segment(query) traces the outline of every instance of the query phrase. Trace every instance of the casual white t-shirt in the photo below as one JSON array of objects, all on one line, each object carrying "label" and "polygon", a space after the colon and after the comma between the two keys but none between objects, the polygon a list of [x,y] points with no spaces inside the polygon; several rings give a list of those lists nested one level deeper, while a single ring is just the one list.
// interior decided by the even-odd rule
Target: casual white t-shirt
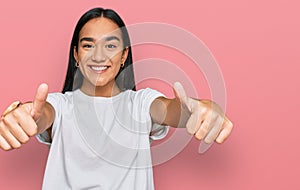
[{"label": "casual white t-shirt", "polygon": [[51,145],[44,177],[43,190],[54,190],[52,189],[65,190],[70,189],[75,190],[79,189],[106,190],[150,190],[154,189],[152,168],[150,150],[150,140],[160,139],[166,136],[168,127],[151,123],[150,110],[150,106],[154,99],[164,95],[156,91],[148,88],[137,91],[127,90],[113,97],[92,97],[85,94],[78,89],[72,92],[63,93],[55,93],[49,94],[47,100],[55,108],[55,119],[52,128],[52,141],[50,144],[47,132],[37,135],[38,140],[43,143]]}]

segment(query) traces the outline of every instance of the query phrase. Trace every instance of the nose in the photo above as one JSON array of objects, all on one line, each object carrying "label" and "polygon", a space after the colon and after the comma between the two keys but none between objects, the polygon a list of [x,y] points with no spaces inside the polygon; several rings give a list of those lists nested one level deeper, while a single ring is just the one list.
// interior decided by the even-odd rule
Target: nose
[{"label": "nose", "polygon": [[101,46],[97,45],[96,45],[93,51],[92,58],[93,61],[97,63],[100,63],[105,61],[106,60],[106,56]]}]

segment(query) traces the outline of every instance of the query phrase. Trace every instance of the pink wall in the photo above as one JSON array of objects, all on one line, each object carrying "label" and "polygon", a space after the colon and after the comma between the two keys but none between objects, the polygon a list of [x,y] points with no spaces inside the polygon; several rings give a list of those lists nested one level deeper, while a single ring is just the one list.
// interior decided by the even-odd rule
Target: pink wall
[{"label": "pink wall", "polygon": [[[193,139],[176,157],[154,168],[155,181],[157,190],[172,189],[179,190],[183,189],[196,190],[269,189],[277,190],[286,189],[296,190],[300,188],[299,178],[300,174],[300,150],[297,144],[300,134],[299,100],[300,94],[299,74],[300,68],[300,48],[299,1],[291,0],[262,1],[258,0],[247,1],[243,0],[213,1],[186,1],[178,3],[168,0],[137,1],[129,0],[48,1],[28,0],[26,1],[2,1],[0,8],[0,42],[1,67],[0,72],[1,112],[13,101],[18,99],[24,101],[31,100],[38,84],[44,82],[48,83],[52,92],[60,90],[63,84],[66,70],[69,44],[75,23],[82,13],[95,6],[115,9],[123,18],[127,24],[146,22],[160,22],[172,24],[191,32],[204,42],[215,56],[223,75],[226,89],[226,112],[235,124],[235,129],[226,143],[222,145],[215,145],[203,155],[198,154],[199,142]],[[34,138],[22,148],[9,152],[0,151],[0,189],[40,189],[47,155],[47,147],[40,145]],[[167,60],[181,67],[189,76],[196,88],[200,98],[210,97],[210,90],[205,78],[194,70],[192,66],[188,66],[191,61],[179,53],[163,47],[146,45],[135,48],[134,59],[157,58]],[[172,97],[171,87],[160,82],[147,83],[147,80],[139,87],[150,86],[156,88]]]}]

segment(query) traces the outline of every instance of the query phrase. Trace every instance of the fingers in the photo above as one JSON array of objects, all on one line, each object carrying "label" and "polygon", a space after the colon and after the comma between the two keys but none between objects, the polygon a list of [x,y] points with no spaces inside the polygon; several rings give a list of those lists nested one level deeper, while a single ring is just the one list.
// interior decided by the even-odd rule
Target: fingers
[{"label": "fingers", "polygon": [[[5,120],[3,120],[3,124],[4,123],[6,127],[3,131],[2,134],[4,137],[10,137],[10,134],[14,136],[17,141],[19,141],[19,143],[26,143],[29,139],[28,135],[25,132],[20,126],[17,122],[17,121],[12,118],[13,117],[7,116]],[[8,138],[4,138],[6,139]],[[9,135],[6,135],[7,134]]]},{"label": "fingers", "polygon": [[199,132],[199,129],[201,125],[202,120],[201,117],[201,113],[197,110],[193,112],[187,122],[186,127],[187,130],[189,134],[194,135],[198,130]]},{"label": "fingers", "polygon": [[16,109],[10,112],[4,117],[1,118],[0,123],[0,149],[7,150],[15,149],[21,147],[21,145],[28,142],[30,137],[37,134],[37,126],[35,122],[30,114],[30,108],[32,107],[32,103],[27,103],[22,105]]},{"label": "fingers", "polygon": [[197,130],[194,136],[199,140],[203,140],[206,142],[204,143],[210,144],[214,142],[215,141],[220,144],[222,143],[227,139],[231,132],[233,128],[233,124],[226,118],[220,117],[222,116],[218,116],[216,117],[210,118],[206,118],[202,121],[201,125]]},{"label": "fingers", "polygon": [[26,113],[22,114],[22,116],[18,118],[18,122],[19,126],[23,126],[21,127],[24,132],[25,132],[27,136],[31,137],[37,134],[38,132],[38,128],[36,123],[31,116],[32,115],[30,115]]},{"label": "fingers", "polygon": [[0,148],[6,151],[13,149],[12,148],[9,144],[10,143],[6,143],[8,142],[0,135]]},{"label": "fingers", "polygon": [[42,113],[44,106],[45,105],[48,93],[48,85],[44,83],[38,87],[33,103],[33,106],[31,112],[31,114],[35,121],[37,121]]},{"label": "fingers", "polygon": [[39,118],[43,111],[44,106],[47,98],[48,92],[48,86],[45,84],[41,84],[38,88],[33,103],[19,104],[3,114],[0,120],[0,149],[8,150],[21,147],[21,145],[29,141],[29,137],[33,136],[37,134],[38,128],[36,122]]},{"label": "fingers", "polygon": [[175,82],[173,88],[176,98],[178,98],[182,104],[185,104],[183,105],[188,106],[188,98],[184,89],[181,83],[177,82]]},{"label": "fingers", "polygon": [[3,137],[10,146],[10,147],[15,149],[20,148],[22,144],[15,138],[17,137],[15,137],[8,131],[3,134],[2,135]]},{"label": "fingers", "polygon": [[0,126],[0,135],[2,140],[0,145],[2,149],[6,150],[10,150],[12,148],[18,148],[22,145],[21,144],[12,134],[8,129],[8,128],[4,126],[3,121]]},{"label": "fingers", "polygon": [[187,131],[191,134],[195,136],[198,140],[204,140],[205,143],[210,144],[215,141],[218,143],[223,143],[228,137],[233,129],[233,125],[231,121],[226,117],[222,111],[219,106],[211,101],[206,100],[202,101],[190,100],[190,104],[192,108],[192,113],[186,125]]},{"label": "fingers", "polygon": [[202,112],[201,117],[201,121],[199,126],[195,132],[194,135],[198,140],[205,140],[205,143],[209,144],[213,142],[218,134],[222,126],[223,119],[216,113],[215,113],[212,111],[207,112],[203,111]]},{"label": "fingers", "polygon": [[207,134],[204,139],[205,143],[210,144],[214,142],[218,136],[218,135],[220,132],[222,128],[222,124],[224,120],[222,117],[217,117],[217,119],[210,124],[210,129],[208,133],[207,131]]},{"label": "fingers", "polygon": [[207,134],[211,128],[212,127],[211,122],[212,124],[211,119],[204,119],[206,120],[202,121],[201,125],[195,134],[195,137],[199,140],[205,139],[204,138]]},{"label": "fingers", "polygon": [[227,118],[226,118],[223,124],[223,127],[216,140],[217,143],[223,143],[229,136],[232,131],[233,127],[233,125],[231,121]]}]

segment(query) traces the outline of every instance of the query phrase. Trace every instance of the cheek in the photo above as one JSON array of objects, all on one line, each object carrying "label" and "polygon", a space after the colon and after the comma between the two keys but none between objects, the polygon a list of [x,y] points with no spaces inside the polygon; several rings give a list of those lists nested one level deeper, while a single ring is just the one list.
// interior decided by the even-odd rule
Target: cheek
[{"label": "cheek", "polygon": [[119,47],[117,49],[110,51],[108,50],[104,51],[109,58],[110,56],[110,59],[114,59],[114,60],[118,59],[120,60],[123,53],[123,49]]},{"label": "cheek", "polygon": [[82,61],[87,59],[89,55],[88,56],[88,52],[84,51],[80,51],[79,49],[78,54],[78,58],[81,62]]},{"label": "cheek", "polygon": [[111,62],[113,62],[115,64],[121,64],[121,53],[119,53],[110,58]]}]

